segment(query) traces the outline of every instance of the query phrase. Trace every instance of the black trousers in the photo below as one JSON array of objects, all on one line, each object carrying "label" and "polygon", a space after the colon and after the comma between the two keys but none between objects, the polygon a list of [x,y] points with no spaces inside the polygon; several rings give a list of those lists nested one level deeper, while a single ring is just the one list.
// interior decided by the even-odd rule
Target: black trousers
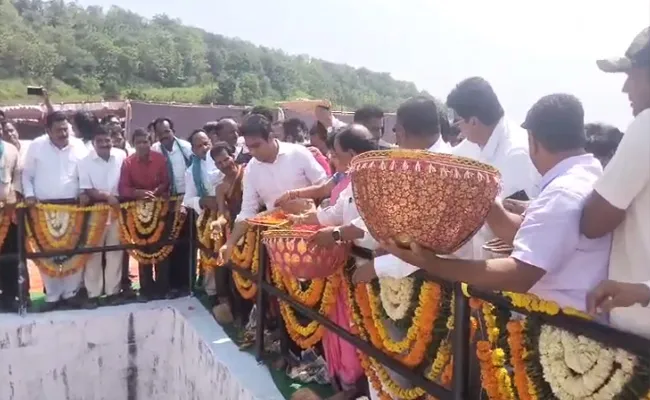
[{"label": "black trousers", "polygon": [[124,250],[122,258],[122,267],[121,290],[127,290],[131,288],[132,284],[130,276],[130,268],[129,270],[130,257],[128,252]]},{"label": "black trousers", "polygon": [[[170,260],[168,258],[154,265],[148,264],[139,264],[139,273],[140,293],[146,296],[162,296],[169,292],[169,272]],[[155,281],[153,274],[155,268]]]},{"label": "black trousers", "polygon": [[[178,290],[185,292],[189,292],[192,283],[196,282],[196,248],[192,249],[192,245],[195,241],[195,229],[190,229],[195,220],[193,210],[187,209],[188,214],[178,238],[187,241],[176,244],[168,259],[170,260],[169,273],[169,283],[171,289]],[[190,257],[190,252],[194,252],[194,256]]]},{"label": "black trousers", "polygon": [[[19,270],[18,268],[19,262],[18,258],[14,258],[10,259],[5,259],[0,261],[0,292],[1,290],[0,299],[1,302],[12,302],[18,295],[18,284]],[[8,229],[7,235],[3,244],[0,250],[0,255],[17,254],[18,252],[18,230],[16,225],[12,223],[11,224]],[[27,288],[29,287],[28,278],[27,280]]]}]

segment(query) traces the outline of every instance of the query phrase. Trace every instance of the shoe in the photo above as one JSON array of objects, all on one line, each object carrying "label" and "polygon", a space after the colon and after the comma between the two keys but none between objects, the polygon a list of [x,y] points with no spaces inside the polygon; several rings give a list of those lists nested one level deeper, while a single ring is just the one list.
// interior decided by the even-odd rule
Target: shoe
[{"label": "shoe", "polygon": [[85,308],[86,302],[87,304],[88,299],[84,297],[81,297],[83,296],[78,294],[70,298],[66,299],[63,300],[63,307],[70,309],[78,309]]},{"label": "shoe", "polygon": [[120,294],[116,294],[114,295],[109,295],[104,299],[105,305],[110,306],[117,306],[125,303],[126,299]]},{"label": "shoe", "polygon": [[40,312],[48,312],[52,311],[57,310],[60,306],[61,305],[59,301],[55,302],[47,302],[47,301],[41,305],[38,310]]},{"label": "shoe", "polygon": [[140,303],[146,303],[152,300],[153,300],[152,297],[147,294],[140,293],[137,297],[137,301]]},{"label": "shoe", "polygon": [[95,309],[99,307],[99,299],[97,298],[91,298],[87,300],[86,300],[83,305],[83,308],[87,310],[91,310]]},{"label": "shoe", "polygon": [[130,287],[129,288],[123,289],[120,294],[120,296],[124,299],[131,300],[136,298],[137,297],[137,293]]}]

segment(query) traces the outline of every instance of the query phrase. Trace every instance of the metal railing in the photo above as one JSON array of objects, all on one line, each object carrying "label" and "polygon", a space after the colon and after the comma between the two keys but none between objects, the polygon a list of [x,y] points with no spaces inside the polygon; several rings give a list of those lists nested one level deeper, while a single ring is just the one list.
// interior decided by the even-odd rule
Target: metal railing
[{"label": "metal railing", "polygon": [[[196,263],[196,242],[190,239],[194,236],[195,225],[193,213],[188,212],[187,217],[190,229],[190,235],[172,240],[162,240],[153,245],[124,244],[89,247],[79,247],[79,242],[74,249],[65,249],[52,251],[34,252],[28,252],[26,246],[27,237],[26,232],[26,207],[20,207],[15,209],[16,215],[17,239],[17,253],[0,254],[0,261],[11,260],[18,260],[18,312],[22,315],[26,315],[29,296],[29,290],[25,293],[25,284],[29,279],[27,260],[84,254],[102,253],[108,251],[124,251],[134,249],[144,249],[184,243],[189,243],[190,248],[188,260],[188,272],[192,286],[193,267]],[[39,202],[42,204],[71,205],[79,204],[77,199],[56,199]],[[120,203],[130,202],[137,199],[121,197]],[[191,286],[189,295],[193,292]]]},{"label": "metal railing", "polygon": [[[471,352],[470,333],[471,328],[469,299],[466,294],[519,314],[539,318],[542,322],[591,339],[610,347],[623,349],[633,354],[650,358],[650,340],[594,321],[560,314],[552,316],[541,312],[536,312],[514,306],[504,297],[496,293],[484,291],[469,286],[464,289],[461,282],[450,283],[428,275],[422,271],[417,271],[416,276],[444,285],[452,286],[454,310],[452,338],[453,374],[451,389],[429,380],[405,366],[368,342],[352,334],[326,317],[299,302],[283,291],[266,281],[265,276],[270,263],[264,246],[260,244],[260,252],[258,273],[254,275],[249,271],[227,263],[227,267],[256,282],[258,288],[256,301],[257,315],[255,354],[258,361],[264,360],[264,322],[268,304],[266,297],[271,296],[285,302],[305,317],[318,322],[331,332],[348,342],[361,351],[408,380],[414,385],[424,390],[430,395],[442,400],[456,400],[479,399],[482,391],[477,362]],[[283,340],[291,340],[285,334]]]},{"label": "metal railing", "polygon": [[[454,304],[454,328],[452,333],[453,377],[451,390],[429,380],[389,356],[379,349],[301,303],[266,280],[269,263],[265,246],[260,243],[259,264],[257,274],[229,263],[224,266],[257,284],[255,303],[257,310],[254,354],[259,362],[265,359],[264,334],[269,303],[268,298],[273,297],[285,302],[305,317],[318,322],[330,331],[414,384],[437,398],[445,400],[455,400],[479,398],[481,390],[479,375],[472,360],[470,337],[470,313],[469,300],[463,291],[460,283],[450,283],[428,276],[423,271],[417,272],[421,277],[452,288]],[[514,306],[501,295],[470,287],[466,290],[471,296],[523,315],[534,316],[545,323],[600,342],[611,347],[620,348],[637,355],[650,356],[650,340],[589,320],[570,317],[562,314],[553,316],[543,313],[534,312]],[[139,245],[123,244],[112,246],[84,247],[59,251],[27,253],[25,246],[25,209],[17,208],[18,252],[14,254],[0,254],[0,260],[15,259],[19,261],[19,279],[18,284],[20,311],[23,315],[26,310],[26,300],[30,293],[25,293],[23,283],[27,278],[27,260],[46,257],[94,253],[106,251],[118,251],[150,247],[152,245]],[[191,239],[194,235],[195,223],[193,213],[188,212],[190,227],[190,236],[183,238],[158,242],[155,247],[173,244],[177,244],[189,241],[190,249],[188,273],[193,277],[193,264],[196,260],[197,242]],[[74,204],[73,200],[52,201],[55,204]],[[195,283],[190,279],[190,296]],[[290,341],[285,331],[281,340]],[[133,199],[121,199],[128,202]]]}]

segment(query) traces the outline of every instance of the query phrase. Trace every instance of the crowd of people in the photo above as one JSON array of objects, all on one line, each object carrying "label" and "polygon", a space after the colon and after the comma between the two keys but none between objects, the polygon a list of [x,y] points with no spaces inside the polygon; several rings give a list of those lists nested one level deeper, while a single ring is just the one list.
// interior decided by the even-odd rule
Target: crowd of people
[{"label": "crowd of people", "polygon": [[[159,118],[143,129],[134,129],[128,143],[118,118],[110,116],[98,121],[91,115],[80,113],[70,121],[63,112],[49,112],[45,122],[46,133],[29,143],[21,141],[11,120],[2,119],[0,200],[6,211],[22,199],[27,206],[53,199],[76,198],[83,204],[93,201],[117,205],[121,197],[145,200],[181,195],[185,212],[200,214],[210,210],[222,217],[221,224],[231,224],[231,232],[219,253],[223,261],[229,261],[235,246],[249,228],[247,220],[265,208],[287,207],[298,199],[310,199],[321,205],[317,210],[291,212],[290,218],[297,222],[322,226],[312,239],[323,246],[349,241],[368,252],[358,258],[353,280],[366,283],[378,277],[404,278],[419,269],[444,280],[465,282],[483,289],[533,293],[549,300],[597,315],[603,322],[650,338],[650,230],[647,223],[650,211],[650,27],[639,35],[623,58],[598,62],[602,71],[628,74],[623,90],[630,99],[634,120],[624,133],[609,125],[585,122],[581,101],[571,94],[552,94],[541,98],[530,109],[522,124],[509,119],[490,83],[477,76],[459,82],[443,102],[427,97],[415,97],[404,102],[396,112],[395,145],[384,141],[384,111],[371,105],[357,110],[350,126],[335,118],[328,104],[315,106],[316,123],[310,129],[299,119],[278,120],[271,109],[254,106],[246,115],[209,122],[182,140],[169,118]],[[395,147],[466,156],[496,167],[501,175],[501,193],[493,204],[484,226],[452,257],[441,257],[415,245],[406,250],[391,242],[377,243],[370,235],[355,206],[348,168],[352,157],[368,151]],[[61,278],[43,276],[47,310],[63,306],[96,308],[102,295],[116,303],[134,296],[123,251],[93,255],[83,271]],[[146,301],[189,292],[193,278],[187,272],[190,246],[179,244],[168,258],[153,267],[140,265],[140,297]],[[331,374],[346,388],[353,388],[364,375],[352,346],[330,334],[323,342]],[[206,270],[202,285],[219,309],[222,322],[232,321],[233,293],[229,269]],[[5,260],[0,267],[1,307],[15,310],[18,290],[17,260]],[[496,256],[483,246],[495,237],[514,248],[509,256]],[[106,246],[119,243],[117,224],[110,224],[103,239]],[[13,224],[1,253],[16,252],[16,228]],[[346,309],[337,309],[333,316],[342,327],[350,324]],[[190,235],[189,217],[181,235]]]}]

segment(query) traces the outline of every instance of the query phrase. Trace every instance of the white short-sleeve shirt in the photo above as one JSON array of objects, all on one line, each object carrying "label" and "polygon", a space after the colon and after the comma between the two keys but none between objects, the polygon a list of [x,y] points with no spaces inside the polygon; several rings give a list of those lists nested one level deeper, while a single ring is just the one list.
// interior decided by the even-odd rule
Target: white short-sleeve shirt
[{"label": "white short-sleeve shirt", "polygon": [[[618,281],[650,284],[650,109],[646,109],[637,116],[625,133],[614,156],[605,169],[604,174],[594,187],[596,192],[615,207],[626,211],[625,220],[614,230],[609,269],[609,278]],[[639,306],[614,309],[611,314],[611,323],[618,328],[650,337],[650,309]]]}]

